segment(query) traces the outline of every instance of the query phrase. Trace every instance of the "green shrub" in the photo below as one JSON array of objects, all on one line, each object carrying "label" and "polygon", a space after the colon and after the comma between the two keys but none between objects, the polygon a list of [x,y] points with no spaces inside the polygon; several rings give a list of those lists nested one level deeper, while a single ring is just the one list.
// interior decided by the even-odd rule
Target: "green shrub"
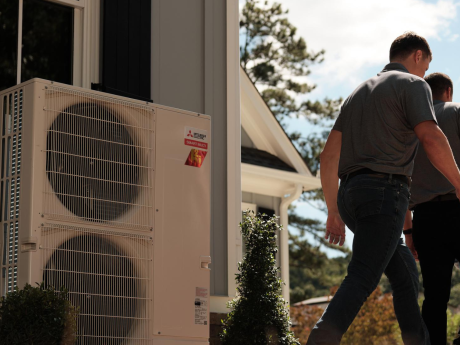
[{"label": "green shrub", "polygon": [[276,222],[276,218],[258,214],[256,218],[247,213],[240,225],[246,247],[246,252],[243,260],[239,265],[240,273],[236,275],[237,286],[237,297],[229,303],[228,307],[232,309],[223,323],[223,331],[220,336],[224,345],[243,345],[271,344],[288,345],[299,344],[290,328],[289,312],[286,307],[286,303],[282,296],[282,280],[278,277],[279,269],[276,265],[275,256],[277,251],[276,240],[280,228]]},{"label": "green shrub", "polygon": [[57,291],[53,288],[45,288],[43,283],[35,288],[28,284],[21,290],[17,289],[1,298],[0,303],[0,340],[2,344],[15,345],[33,344],[34,345],[62,345],[75,344],[76,322],[77,312],[68,299],[68,292],[64,287]]},{"label": "green shrub", "polygon": [[458,284],[452,287],[450,297],[449,304],[455,307],[456,307],[460,306],[460,284]]},{"label": "green shrub", "polygon": [[447,308],[447,340],[450,345],[455,338],[456,338],[460,324],[460,314],[452,314],[451,310]]}]

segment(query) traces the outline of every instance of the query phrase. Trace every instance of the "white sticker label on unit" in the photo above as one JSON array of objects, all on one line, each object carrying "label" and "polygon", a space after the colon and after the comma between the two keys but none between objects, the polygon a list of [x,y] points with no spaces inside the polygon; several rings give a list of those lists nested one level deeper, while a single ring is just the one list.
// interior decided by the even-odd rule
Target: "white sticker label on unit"
[{"label": "white sticker label on unit", "polygon": [[185,127],[184,140],[185,145],[191,146],[203,149],[207,149],[208,147],[208,135],[206,130],[199,129],[190,127]]},{"label": "white sticker label on unit", "polygon": [[208,301],[209,293],[207,288],[196,287],[195,302],[195,324],[198,325],[208,325]]}]

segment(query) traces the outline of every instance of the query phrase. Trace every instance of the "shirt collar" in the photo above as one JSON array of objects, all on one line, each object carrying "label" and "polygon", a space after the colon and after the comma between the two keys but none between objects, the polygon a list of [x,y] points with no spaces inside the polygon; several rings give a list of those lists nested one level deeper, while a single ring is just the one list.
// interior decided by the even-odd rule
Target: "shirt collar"
[{"label": "shirt collar", "polygon": [[381,72],[381,73],[391,71],[399,71],[409,73],[409,71],[400,63],[396,63],[395,62],[387,64]]},{"label": "shirt collar", "polygon": [[433,103],[433,105],[436,105],[442,103],[446,103],[440,100],[434,100]]}]

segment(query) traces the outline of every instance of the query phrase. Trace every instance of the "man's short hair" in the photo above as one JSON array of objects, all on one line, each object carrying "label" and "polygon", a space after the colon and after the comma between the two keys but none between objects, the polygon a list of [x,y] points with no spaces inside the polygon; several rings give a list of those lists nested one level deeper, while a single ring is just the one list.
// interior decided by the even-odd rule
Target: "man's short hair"
[{"label": "man's short hair", "polygon": [[401,35],[394,40],[391,46],[389,55],[390,61],[397,59],[404,59],[414,52],[420,49],[423,53],[423,56],[426,57],[432,58],[432,53],[429,45],[425,38],[422,37],[413,32],[409,31]]},{"label": "man's short hair", "polygon": [[436,99],[440,99],[446,90],[450,87],[451,89],[451,93],[453,93],[453,83],[451,79],[448,75],[441,73],[432,73],[425,77],[425,80],[429,85],[432,91],[433,98]]}]

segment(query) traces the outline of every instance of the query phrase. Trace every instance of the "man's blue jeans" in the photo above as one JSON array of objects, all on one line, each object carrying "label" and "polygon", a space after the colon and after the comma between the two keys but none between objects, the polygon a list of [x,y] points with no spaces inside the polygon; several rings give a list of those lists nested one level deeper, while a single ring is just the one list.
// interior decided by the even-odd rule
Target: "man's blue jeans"
[{"label": "man's blue jeans", "polygon": [[[338,196],[338,206],[341,217],[347,226],[354,234],[352,259],[348,267],[348,274],[310,335],[307,345],[334,345],[339,344],[343,335],[351,324],[365,301],[377,286],[383,273],[388,276],[393,292],[394,307],[405,345],[413,345],[430,344],[428,333],[422,319],[418,303],[418,274],[415,261],[410,251],[405,245],[400,237],[409,200],[409,189],[407,184],[387,176],[363,174],[355,176],[340,184]],[[369,344],[378,342],[369,339]]]}]

